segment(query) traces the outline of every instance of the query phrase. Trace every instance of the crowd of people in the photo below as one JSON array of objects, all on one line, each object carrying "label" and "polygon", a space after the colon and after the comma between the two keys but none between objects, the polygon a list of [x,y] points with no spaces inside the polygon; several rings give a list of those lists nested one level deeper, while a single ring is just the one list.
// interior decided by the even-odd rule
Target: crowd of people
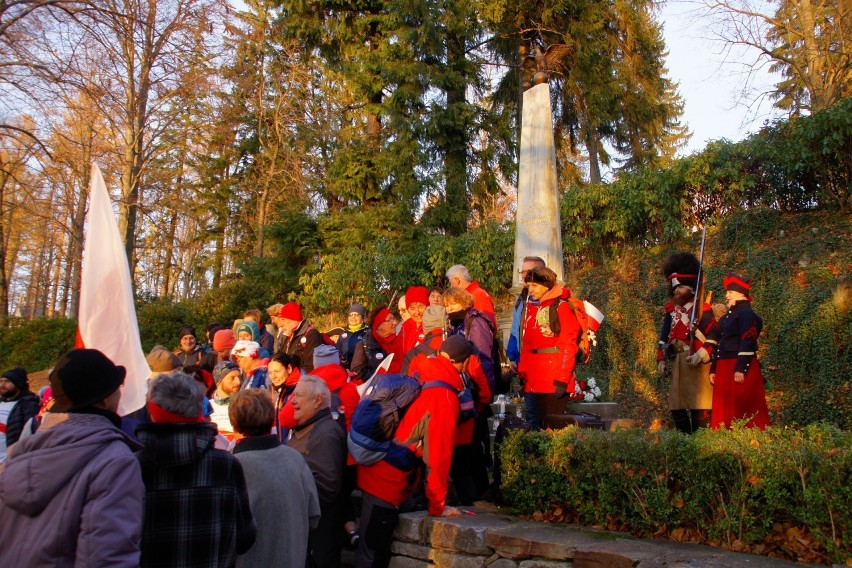
[{"label": "crowd of people", "polygon": [[[369,312],[357,302],[348,307],[346,325],[323,334],[312,325],[296,302],[270,305],[268,329],[259,310],[249,309],[231,326],[211,322],[200,339],[191,326],[179,329],[175,350],[156,345],[147,356],[150,371],[146,406],[124,417],[116,414],[126,370],[95,349],[74,349],[63,356],[50,373],[50,386],[39,396],[30,392],[24,369],[4,372],[0,387],[0,539],[29,545],[0,547],[0,564],[7,566],[73,565],[112,566],[340,566],[342,547],[354,547],[357,567],[388,566],[393,532],[401,511],[421,508],[436,516],[456,516],[488,492],[491,461],[489,419],[493,394],[505,388],[495,338],[500,339],[493,301],[462,265],[447,270],[448,290],[408,287],[395,314],[390,306],[378,306]],[[697,292],[694,255],[673,256],[663,268],[671,293],[660,341],[660,371],[672,368],[670,406],[675,427],[690,433],[700,426],[720,427],[745,416],[758,428],[768,424],[760,367],[754,356],[762,322],[749,307],[749,280],[731,275],[724,280],[729,309],[719,320],[707,305],[697,330],[688,324]],[[548,427],[548,417],[563,411],[574,386],[581,324],[570,305],[571,294],[539,257],[525,257],[519,271],[523,288],[515,302],[507,352],[509,364],[521,379],[525,420],[534,428]],[[358,462],[348,450],[347,437],[362,398],[380,374],[413,376],[419,388],[390,435],[394,452],[373,463]],[[353,492],[360,490],[361,510],[354,510]]]}]

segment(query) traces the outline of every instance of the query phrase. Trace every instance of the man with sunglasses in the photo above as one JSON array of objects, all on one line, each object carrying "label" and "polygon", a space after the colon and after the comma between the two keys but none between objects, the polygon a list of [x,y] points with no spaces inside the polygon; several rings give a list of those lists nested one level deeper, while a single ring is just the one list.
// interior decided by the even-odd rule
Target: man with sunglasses
[{"label": "man with sunglasses", "polygon": [[518,271],[520,284],[522,288],[514,303],[513,314],[510,336],[507,347],[507,355],[511,363],[513,372],[516,372],[521,350],[520,331],[521,323],[524,319],[529,302],[537,305],[537,301],[529,297],[527,285],[525,281],[526,276],[532,269],[546,266],[545,261],[541,257],[535,256],[526,256],[522,261],[521,266]]}]

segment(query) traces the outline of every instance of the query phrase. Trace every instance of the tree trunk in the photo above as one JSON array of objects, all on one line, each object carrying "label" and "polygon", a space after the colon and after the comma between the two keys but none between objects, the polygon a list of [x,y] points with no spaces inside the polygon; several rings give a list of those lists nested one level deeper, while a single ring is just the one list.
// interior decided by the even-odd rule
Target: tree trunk
[{"label": "tree trunk", "polygon": [[824,67],[824,55],[820,52],[815,35],[817,32],[813,6],[810,0],[799,0],[799,14],[802,24],[802,34],[808,68],[806,83],[810,96],[810,109],[812,113],[826,108],[828,99],[824,83],[823,71]]},{"label": "tree trunk", "polygon": [[[461,83],[456,86],[446,88],[445,92],[448,114],[454,119],[446,134],[448,138],[444,149],[445,185],[445,192],[448,216],[444,227],[449,235],[457,236],[463,234],[467,229],[467,222],[469,211],[469,201],[467,193],[467,160],[468,120],[459,117],[466,117],[464,110],[466,103],[465,83],[457,79],[464,75],[465,64],[464,39],[448,30],[447,34],[448,58],[448,68],[453,76],[452,84]],[[453,111],[461,109],[461,113]]]},{"label": "tree trunk", "polygon": [[7,244],[7,240],[5,224],[5,202],[6,188],[9,178],[8,174],[4,170],[0,169],[0,327],[6,328],[8,324],[9,309],[8,284],[6,266]]},{"label": "tree trunk", "polygon": [[82,254],[84,238],[84,227],[88,206],[91,169],[90,165],[92,160],[90,145],[85,165],[82,169],[82,174],[79,184],[79,196],[73,216],[72,225],[72,233],[69,240],[69,252],[68,261],[71,266],[71,300],[69,308],[70,317],[77,318],[79,314],[79,308],[82,277]]},{"label": "tree trunk", "polygon": [[175,242],[177,227],[178,214],[176,210],[173,210],[170,217],[169,222],[168,237],[166,240],[164,248],[164,258],[162,270],[160,292],[160,297],[167,297],[171,295],[173,286],[171,277],[174,254],[173,247],[169,244]]}]

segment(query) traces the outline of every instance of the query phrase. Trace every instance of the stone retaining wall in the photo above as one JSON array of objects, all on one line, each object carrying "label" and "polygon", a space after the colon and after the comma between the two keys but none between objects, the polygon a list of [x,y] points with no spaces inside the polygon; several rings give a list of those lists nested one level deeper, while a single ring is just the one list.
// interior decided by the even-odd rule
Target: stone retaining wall
[{"label": "stone retaining wall", "polygon": [[757,568],[775,568],[805,565],[753,555],[736,553],[700,545],[682,544],[669,541],[653,541],[632,539],[623,534],[558,525],[527,522],[509,516],[487,513],[450,518],[430,517],[424,512],[401,514],[392,549],[390,568],[481,568],[487,566],[493,568],[655,568],[664,566],[690,568],[737,568],[745,566]]}]

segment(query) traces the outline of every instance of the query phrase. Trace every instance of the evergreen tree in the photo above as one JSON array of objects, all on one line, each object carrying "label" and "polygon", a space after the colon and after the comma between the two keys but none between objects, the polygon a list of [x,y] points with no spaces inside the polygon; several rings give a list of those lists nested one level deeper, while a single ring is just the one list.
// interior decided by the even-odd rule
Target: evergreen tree
[{"label": "evergreen tree", "polygon": [[[512,40],[493,42],[497,55],[516,69],[505,77],[505,85],[498,91],[504,96],[519,96],[529,84],[535,48],[541,51],[540,59],[547,63],[553,93],[557,150],[561,156],[570,156],[576,164],[587,160],[591,182],[601,181],[601,165],[611,164],[610,149],[614,151],[616,159],[629,167],[662,161],[672,156],[677,146],[685,141],[685,130],[677,121],[683,107],[673,85],[665,76],[665,50],[659,27],[652,17],[653,3],[648,0],[541,0],[537,2],[512,5],[504,4],[493,6],[487,12],[489,25],[495,34]],[[580,144],[586,149],[585,157],[579,155]],[[560,176],[564,185],[568,176]]]},{"label": "evergreen tree", "polygon": [[785,79],[777,84],[776,106],[786,110],[792,115],[823,110],[852,95],[852,6],[848,1],[820,0],[781,0],[766,37],[772,47],[770,53],[773,61],[770,70],[781,74]]},{"label": "evergreen tree", "polygon": [[327,97],[331,108],[325,116],[325,134],[308,126],[313,149],[328,161],[327,177],[323,182],[330,204],[339,207],[355,205],[364,207],[401,200],[414,205],[422,190],[417,171],[424,162],[420,140],[423,112],[424,70],[412,47],[423,30],[428,30],[428,7],[420,4],[406,5],[400,2],[380,0],[361,2],[322,0],[283,0],[282,20],[287,37],[297,40],[304,48],[302,56],[313,70],[312,87],[320,98]]}]

